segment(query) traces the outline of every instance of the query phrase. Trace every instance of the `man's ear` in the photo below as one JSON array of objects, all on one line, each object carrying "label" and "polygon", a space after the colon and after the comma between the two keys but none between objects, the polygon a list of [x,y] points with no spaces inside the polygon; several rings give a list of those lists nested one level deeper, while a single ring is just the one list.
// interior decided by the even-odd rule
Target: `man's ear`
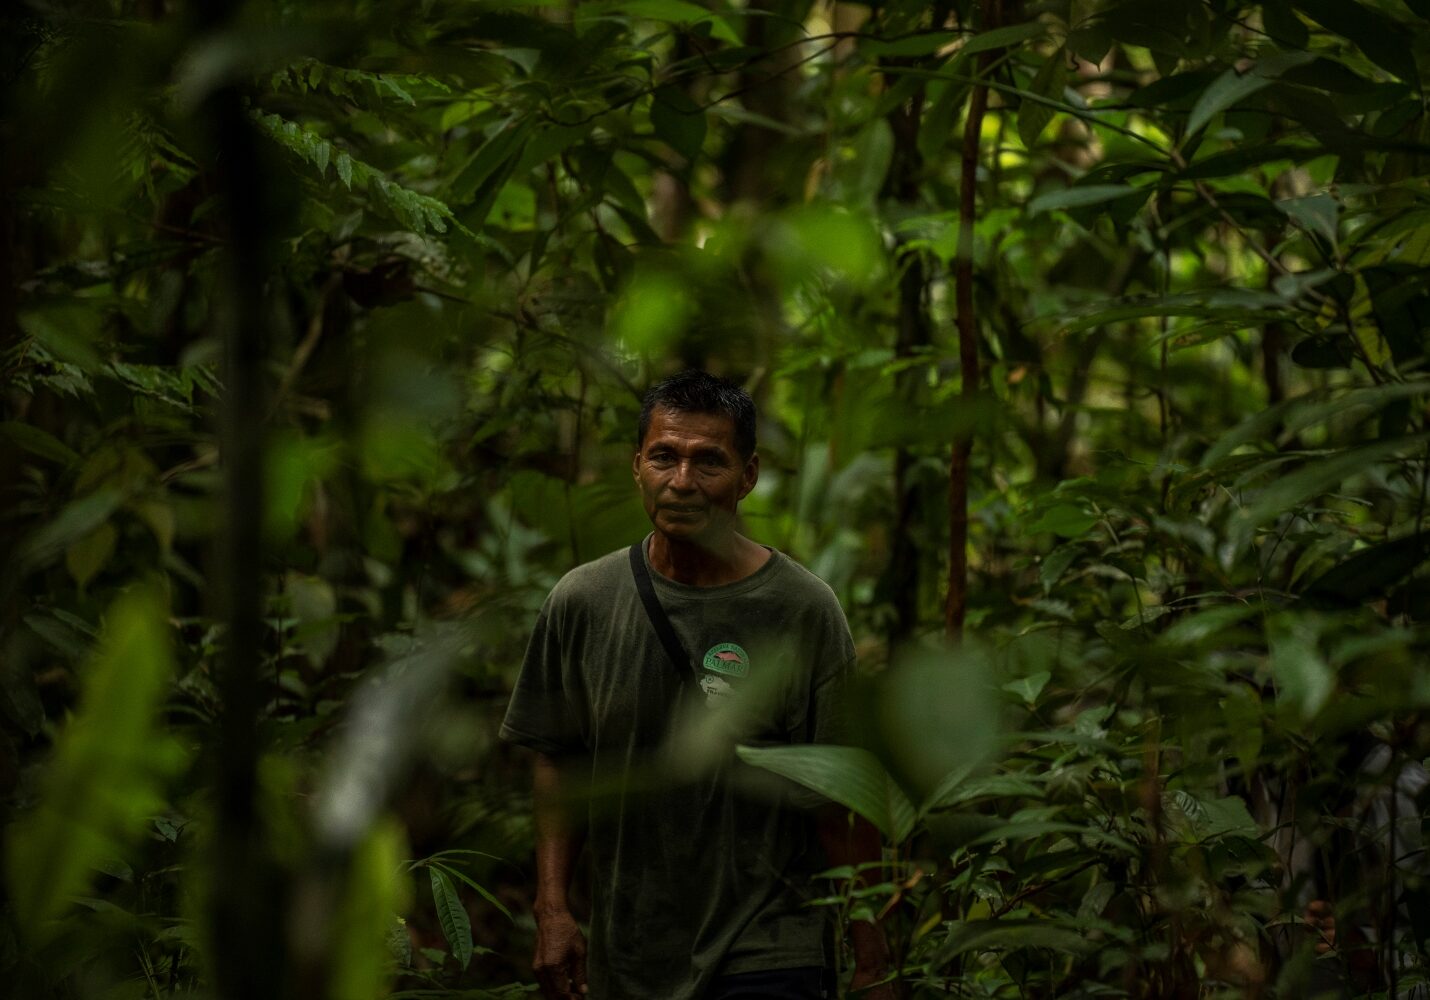
[{"label": "man's ear", "polygon": [[634,479],[639,483],[640,471],[641,454],[638,449],[633,455],[632,462],[632,474]]},{"label": "man's ear", "polygon": [[738,499],[743,500],[754,488],[758,480],[760,461],[758,452],[754,452],[746,463],[743,472],[742,482]]}]

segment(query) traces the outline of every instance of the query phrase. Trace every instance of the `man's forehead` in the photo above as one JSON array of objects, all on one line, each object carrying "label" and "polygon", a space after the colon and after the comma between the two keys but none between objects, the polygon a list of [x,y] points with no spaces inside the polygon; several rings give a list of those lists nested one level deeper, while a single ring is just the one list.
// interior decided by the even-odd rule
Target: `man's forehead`
[{"label": "man's forehead", "polygon": [[733,450],[735,435],[735,422],[728,414],[699,411],[674,410],[664,407],[656,407],[652,412],[646,436],[646,444],[657,438],[679,439],[702,438]]}]

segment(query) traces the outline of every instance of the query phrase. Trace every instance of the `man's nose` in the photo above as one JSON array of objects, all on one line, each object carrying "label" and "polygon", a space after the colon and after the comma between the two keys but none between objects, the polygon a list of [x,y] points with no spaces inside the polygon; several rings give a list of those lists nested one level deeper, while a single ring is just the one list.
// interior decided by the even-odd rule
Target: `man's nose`
[{"label": "man's nose", "polygon": [[694,474],[693,463],[688,460],[682,460],[676,463],[670,482],[671,488],[682,491],[688,491],[694,488]]}]

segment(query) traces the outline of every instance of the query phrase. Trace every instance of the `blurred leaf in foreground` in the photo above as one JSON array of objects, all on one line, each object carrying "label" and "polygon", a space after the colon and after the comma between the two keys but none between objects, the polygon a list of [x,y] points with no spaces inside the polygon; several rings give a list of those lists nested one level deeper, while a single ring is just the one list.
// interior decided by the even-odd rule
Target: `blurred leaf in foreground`
[{"label": "blurred leaf in foreground", "polygon": [[141,590],[122,595],[110,609],[103,638],[88,670],[88,680],[79,712],[61,733],[35,809],[14,824],[6,860],[11,896],[21,926],[43,941],[70,898],[85,891],[100,861],[122,856],[152,815],[164,809],[162,783],[180,767],[183,757],[177,745],[156,727],[156,715],[173,669],[163,605],[153,593]]}]

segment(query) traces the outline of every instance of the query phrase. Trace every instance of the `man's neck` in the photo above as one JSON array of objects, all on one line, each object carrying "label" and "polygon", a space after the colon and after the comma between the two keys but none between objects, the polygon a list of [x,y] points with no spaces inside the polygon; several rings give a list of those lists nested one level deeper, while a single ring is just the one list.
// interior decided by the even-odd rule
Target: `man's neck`
[{"label": "man's neck", "polygon": [[670,538],[657,531],[652,535],[648,551],[651,567],[659,574],[675,582],[692,586],[709,587],[736,582],[754,573],[771,557],[770,550],[734,532],[714,542]]}]

